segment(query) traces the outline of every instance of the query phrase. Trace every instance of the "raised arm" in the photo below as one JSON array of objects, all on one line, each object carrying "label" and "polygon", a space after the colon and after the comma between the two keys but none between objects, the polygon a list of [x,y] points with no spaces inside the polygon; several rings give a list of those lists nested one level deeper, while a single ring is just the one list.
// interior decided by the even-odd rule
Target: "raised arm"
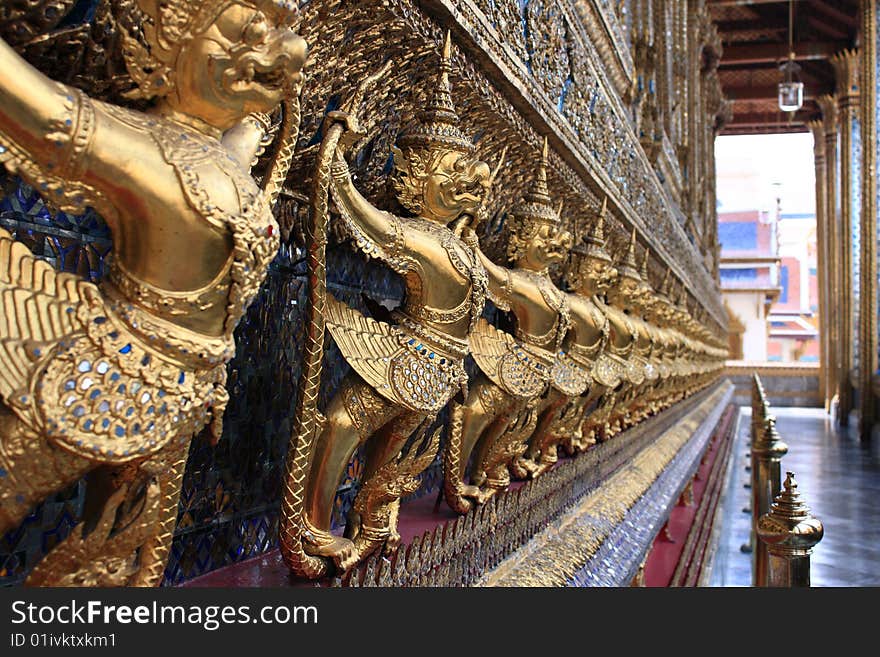
[{"label": "raised arm", "polygon": [[331,169],[333,198],[339,208],[347,230],[356,240],[365,239],[369,245],[357,244],[363,250],[374,250],[376,256],[386,260],[399,256],[404,246],[404,236],[399,219],[390,213],[380,210],[371,204],[355,187],[347,164],[341,152],[337,150]]},{"label": "raised arm", "polygon": [[248,116],[240,123],[226,131],[223,135],[221,142],[231,156],[236,159],[244,170],[250,170],[264,150],[267,139],[271,142],[271,117],[264,113],[256,113]]},{"label": "raised arm", "polygon": [[90,113],[91,107],[87,98],[79,91],[56,82],[45,76],[19,56],[5,41],[0,40],[0,140],[9,152],[0,161],[11,159],[20,161],[24,158],[28,159],[40,169],[54,176],[72,179],[79,171],[78,160],[88,146]]},{"label": "raised arm", "polygon": [[462,234],[463,239],[472,249],[482,264],[488,275],[489,284],[488,289],[489,297],[493,304],[502,310],[509,312],[512,292],[512,275],[509,269],[496,264],[485,255],[480,248],[478,239],[475,232],[469,228],[465,228]]}]

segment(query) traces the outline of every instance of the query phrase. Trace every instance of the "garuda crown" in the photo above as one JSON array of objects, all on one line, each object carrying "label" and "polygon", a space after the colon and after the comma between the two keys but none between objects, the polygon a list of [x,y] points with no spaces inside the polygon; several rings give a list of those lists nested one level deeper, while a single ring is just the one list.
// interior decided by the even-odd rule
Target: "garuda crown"
[{"label": "garuda crown", "polygon": [[641,277],[638,271],[635,257],[636,237],[636,230],[633,228],[629,245],[625,255],[620,262],[616,266],[620,277],[624,278],[628,278],[638,283],[641,283]]},{"label": "garuda crown", "polygon": [[447,32],[442,52],[439,72],[436,88],[425,108],[417,113],[417,120],[410,130],[398,138],[398,144],[401,149],[430,151],[451,149],[467,154],[473,153],[475,149],[473,142],[465,136],[459,127],[460,120],[456,112],[452,98],[449,77],[451,70],[451,34]]},{"label": "garuda crown", "polygon": [[526,194],[522,203],[510,213],[510,225],[511,236],[508,248],[508,256],[515,261],[527,244],[534,236],[542,225],[560,228],[560,210],[553,208],[547,183],[548,143],[546,136],[543,143],[542,156],[535,180],[530,191]]},{"label": "garuda crown", "polygon": [[591,231],[583,238],[581,242],[572,249],[572,253],[578,256],[591,258],[611,264],[613,260],[605,247],[604,222],[607,209],[607,196],[603,201],[601,208],[595,223]]}]

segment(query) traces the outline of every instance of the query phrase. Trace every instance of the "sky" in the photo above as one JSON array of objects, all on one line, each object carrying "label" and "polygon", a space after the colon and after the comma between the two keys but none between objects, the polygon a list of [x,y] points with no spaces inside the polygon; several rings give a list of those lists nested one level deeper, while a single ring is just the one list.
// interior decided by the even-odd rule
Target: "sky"
[{"label": "sky", "polygon": [[815,187],[812,133],[803,133],[731,136],[720,136],[715,141],[718,212],[756,210],[775,211],[776,197],[780,196],[782,213],[789,214],[815,213]]}]

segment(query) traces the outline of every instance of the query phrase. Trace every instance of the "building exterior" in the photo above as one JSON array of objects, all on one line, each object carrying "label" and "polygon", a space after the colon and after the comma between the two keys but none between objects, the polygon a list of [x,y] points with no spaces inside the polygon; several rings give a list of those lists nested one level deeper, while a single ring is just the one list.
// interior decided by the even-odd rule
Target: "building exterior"
[{"label": "building exterior", "polygon": [[720,277],[723,295],[734,325],[743,327],[743,332],[735,331],[740,337],[732,350],[736,354],[741,354],[740,359],[759,362],[769,360],[769,323],[773,307],[782,292],[780,284],[780,261],[777,245],[776,222],[768,218],[768,212],[756,211],[719,213],[719,240],[721,244]]}]

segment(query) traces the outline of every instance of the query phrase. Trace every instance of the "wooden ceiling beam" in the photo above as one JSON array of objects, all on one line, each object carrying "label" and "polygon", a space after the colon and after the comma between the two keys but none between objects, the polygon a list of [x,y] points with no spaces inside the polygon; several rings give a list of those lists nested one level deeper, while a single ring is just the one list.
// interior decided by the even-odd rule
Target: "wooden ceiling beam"
[{"label": "wooden ceiling beam", "polygon": [[748,126],[740,128],[734,127],[733,128],[725,127],[719,134],[723,136],[751,135],[764,134],[777,134],[800,133],[808,132],[807,124],[793,124],[789,126],[776,126],[772,125],[766,126]]},{"label": "wooden ceiling beam", "polygon": [[722,38],[727,34],[763,32],[767,32],[787,34],[787,22],[779,21],[779,23],[763,21],[759,18],[748,20],[720,21],[716,23],[717,29]]},{"label": "wooden ceiling beam", "polygon": [[833,19],[851,28],[854,32],[858,25],[858,18],[832,6],[823,0],[811,0],[811,6],[820,12]]},{"label": "wooden ceiling beam", "polygon": [[[720,65],[737,65],[782,62],[788,58],[788,46],[784,43],[757,43],[755,44],[727,45],[724,50]],[[849,46],[848,41],[824,41],[820,42],[802,42],[794,44],[795,59],[800,61],[817,60],[826,60],[838,52]]]},{"label": "wooden ceiling beam", "polygon": [[848,35],[846,31],[834,27],[826,21],[811,15],[807,19],[808,24],[818,31],[833,39],[842,40],[847,39]]},{"label": "wooden ceiling beam", "polygon": [[[773,100],[777,98],[778,90],[777,85],[758,85],[760,86],[737,87],[724,87],[723,91],[728,100],[735,102],[745,102],[765,100]],[[811,100],[829,91],[822,89],[818,89],[805,85],[804,96],[804,100]]]},{"label": "wooden ceiling beam", "polygon": [[772,112],[764,112],[734,113],[732,120],[725,125],[730,126],[746,126],[769,125],[786,125],[795,122],[806,122],[813,113],[801,110],[795,113],[792,119],[780,111]]},{"label": "wooden ceiling beam", "polygon": [[[753,73],[765,73],[769,71],[776,73],[775,80],[782,81],[782,73],[775,67],[752,67],[730,68],[719,69],[719,80],[726,94],[731,87],[738,87],[742,88],[754,86],[751,82]],[[803,69],[795,76],[808,87],[812,87],[814,93],[832,93],[834,85],[834,76],[818,76],[812,72]],[[740,79],[744,74],[749,76],[744,80]]]}]

